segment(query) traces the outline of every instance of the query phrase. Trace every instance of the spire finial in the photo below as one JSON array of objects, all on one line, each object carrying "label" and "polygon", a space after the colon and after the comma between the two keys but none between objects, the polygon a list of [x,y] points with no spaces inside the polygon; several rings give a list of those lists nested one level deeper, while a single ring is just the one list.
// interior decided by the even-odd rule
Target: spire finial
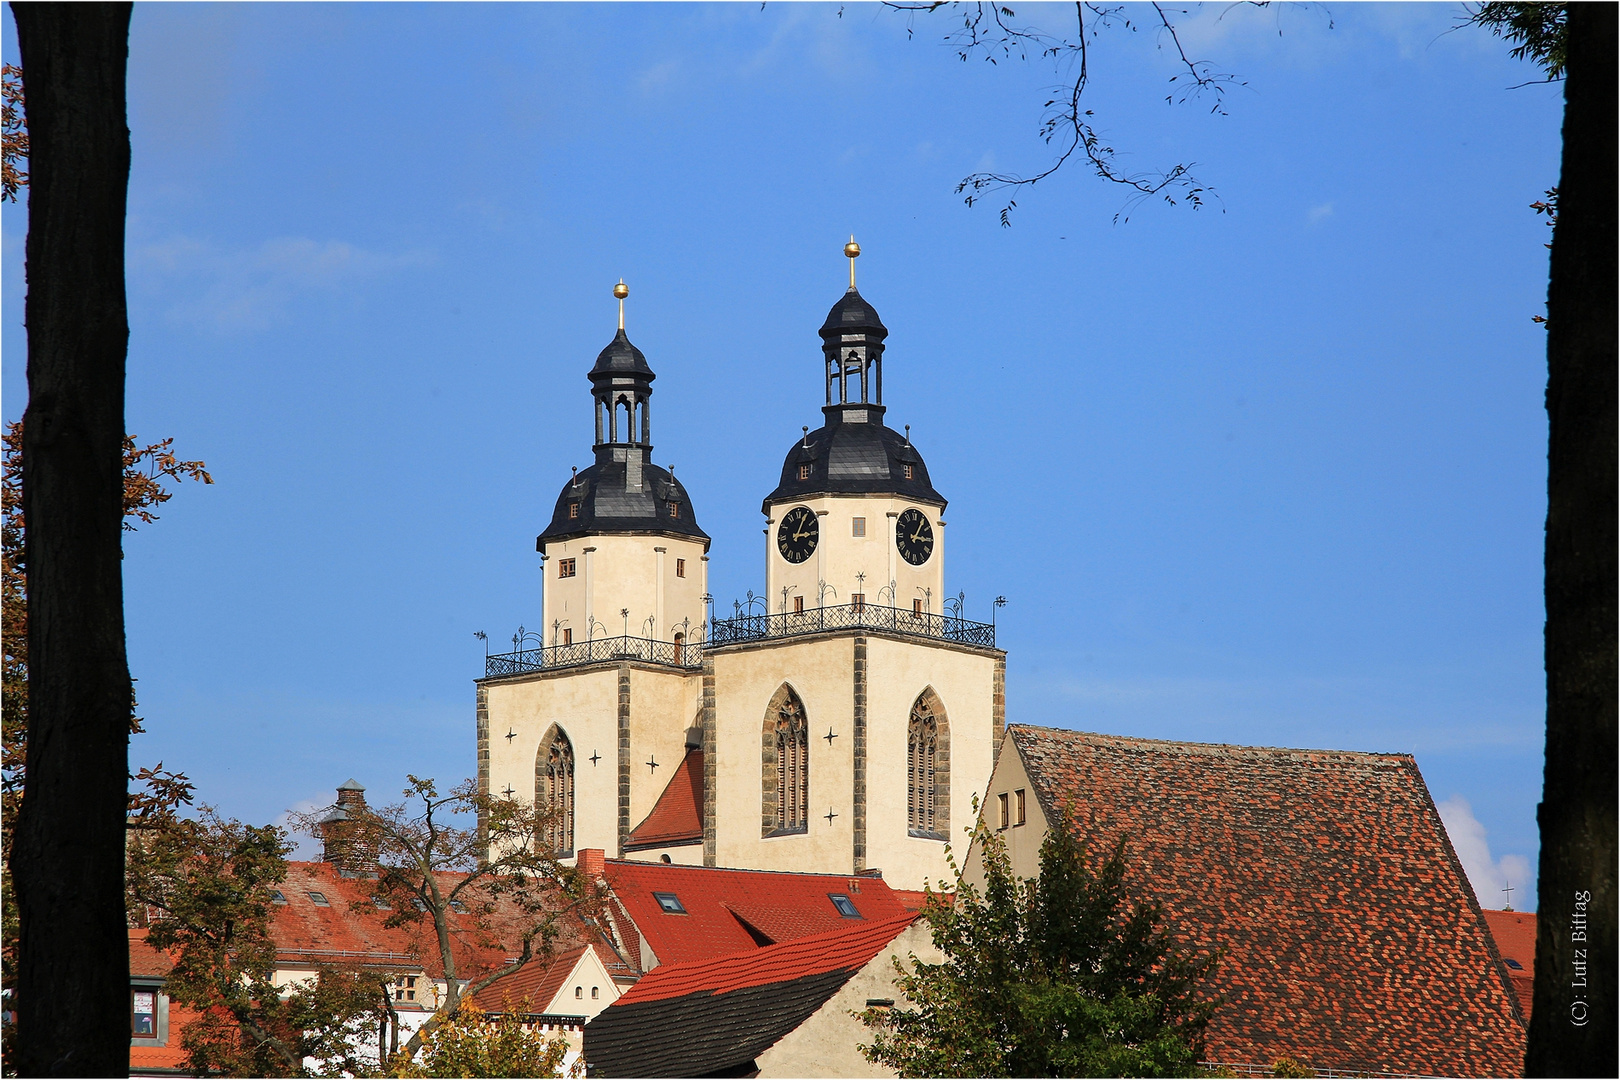
[{"label": "spire finial", "polygon": [[855,260],[861,253],[860,246],[855,241],[853,234],[851,234],[850,240],[844,247],[844,253],[850,260],[850,290],[856,290]]},{"label": "spire finial", "polygon": [[617,298],[619,303],[618,322],[618,329],[622,331],[624,328],[624,301],[630,291],[621,278],[619,282],[613,287],[613,295]]}]

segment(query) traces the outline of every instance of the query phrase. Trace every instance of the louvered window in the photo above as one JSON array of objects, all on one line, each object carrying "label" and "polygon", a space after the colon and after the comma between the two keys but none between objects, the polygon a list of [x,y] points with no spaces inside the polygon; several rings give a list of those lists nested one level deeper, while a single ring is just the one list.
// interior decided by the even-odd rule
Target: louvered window
[{"label": "louvered window", "polygon": [[776,743],[778,762],[778,829],[801,830],[808,828],[808,728],[802,708],[797,700],[791,697],[778,708],[776,727]]},{"label": "louvered window", "polygon": [[558,730],[548,750],[542,768],[540,797],[541,807],[549,813],[542,838],[547,847],[560,856],[566,857],[572,854],[574,845],[575,795],[574,756],[571,744],[564,733]]},{"label": "louvered window", "polygon": [[938,835],[943,831],[944,821],[940,820],[938,801],[938,778],[937,774],[939,743],[938,723],[927,701],[920,698],[913,706],[908,727],[908,827],[911,832]]}]

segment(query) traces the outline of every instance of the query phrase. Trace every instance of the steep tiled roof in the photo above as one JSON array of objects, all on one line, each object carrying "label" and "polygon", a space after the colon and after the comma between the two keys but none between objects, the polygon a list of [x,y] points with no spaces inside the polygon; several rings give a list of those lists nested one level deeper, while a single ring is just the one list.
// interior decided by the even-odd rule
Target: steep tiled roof
[{"label": "steep tiled roof", "polygon": [[[129,1064],[132,1075],[153,1072],[164,1074],[180,1074],[189,1061],[188,1053],[181,1044],[181,1038],[186,1026],[195,1019],[196,1014],[190,1010],[170,1003],[168,1023],[169,1035],[165,1046],[144,1045],[139,1041],[131,1041]],[[147,929],[131,927],[128,931],[130,974],[135,979],[165,978],[173,968],[171,957],[147,944]]]},{"label": "steep tiled roof", "polygon": [[1141,893],[1161,901],[1166,924],[1187,946],[1224,951],[1212,988],[1225,996],[1208,1030],[1207,1057],[1213,1061],[1267,1063],[1286,1055],[1318,1068],[1419,1073],[1450,1076],[1517,1075],[1523,1066],[1524,1028],[1483,919],[1411,756],[1176,743],[1011,725],[1007,728],[1049,818],[1068,805],[1083,835],[1100,848],[1125,837],[1130,876]]},{"label": "steep tiled roof", "polygon": [[[881,878],[726,869],[607,859],[604,870],[615,897],[647,941],[660,964],[699,960],[757,949],[760,945],[780,942],[907,914],[904,906]],[[846,894],[862,917],[862,921],[840,916],[828,894]],[[662,911],[653,893],[675,894],[686,913],[675,914]],[[768,940],[761,942],[748,931],[750,925]]]},{"label": "steep tiled roof", "polygon": [[157,978],[166,977],[172,969],[173,963],[169,956],[153,947],[147,943],[147,930],[143,928],[130,928],[128,932],[130,973],[132,977]]},{"label": "steep tiled roof", "polygon": [[660,966],[586,1026],[584,1052],[593,1076],[669,1076],[742,1075],[737,1071],[801,1024],[913,922],[915,916],[908,913],[895,918],[853,926],[736,955]]},{"label": "steep tiled roof", "polygon": [[581,946],[555,953],[548,963],[531,963],[513,975],[498,980],[478,993],[473,1000],[486,1011],[500,1011],[506,1008],[509,1000],[513,1007],[524,1006],[529,1012],[543,1012],[561,989],[589,946]]},{"label": "steep tiled roof", "polygon": [[1484,910],[1484,915],[1526,1019],[1530,1018],[1533,996],[1533,979],[1536,936],[1536,914],[1532,913],[1494,910]]},{"label": "steep tiled roof", "polygon": [[628,850],[703,841],[702,803],[703,797],[704,754],[701,750],[693,749],[688,751],[646,819],[629,834],[626,845]]}]

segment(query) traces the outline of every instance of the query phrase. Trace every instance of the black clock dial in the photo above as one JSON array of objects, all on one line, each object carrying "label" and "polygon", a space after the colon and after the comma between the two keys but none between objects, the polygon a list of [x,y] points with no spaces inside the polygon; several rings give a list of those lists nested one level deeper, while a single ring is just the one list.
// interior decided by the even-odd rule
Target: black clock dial
[{"label": "black clock dial", "polygon": [[818,542],[818,523],[816,515],[808,507],[798,506],[790,510],[783,516],[777,532],[777,543],[779,552],[788,562],[796,564],[805,562],[815,550]]},{"label": "black clock dial", "polygon": [[908,564],[919,566],[926,562],[931,555],[934,545],[934,537],[931,525],[927,518],[918,509],[908,509],[898,516],[896,528],[896,543],[898,551]]}]

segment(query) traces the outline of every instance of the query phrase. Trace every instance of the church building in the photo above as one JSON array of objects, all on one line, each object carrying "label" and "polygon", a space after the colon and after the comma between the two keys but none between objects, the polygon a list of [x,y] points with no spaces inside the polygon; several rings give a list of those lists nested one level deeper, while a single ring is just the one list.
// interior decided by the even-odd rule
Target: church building
[{"label": "church building", "polygon": [[858,246],[849,243],[850,285],[819,328],[825,392],[821,424],[792,433],[776,487],[763,495],[767,568],[763,594],[717,618],[707,584],[709,544],[689,494],[672,473],[652,463],[652,368],[624,331],[624,284],[617,285],[620,329],[590,369],[595,464],[566,480],[536,547],[542,556],[544,623],[511,653],[490,656],[477,687],[478,764],[481,790],[554,809],[553,845],[564,854],[601,848],[622,858],[699,865],[844,874],[880,872],[893,887],[915,889],[950,876],[943,848],[972,822],[971,797],[986,790],[1004,728],[1005,654],[996,648],[994,626],[967,620],[945,603],[946,505],[911,437],[884,424],[883,380],[887,327],[854,285]]}]

